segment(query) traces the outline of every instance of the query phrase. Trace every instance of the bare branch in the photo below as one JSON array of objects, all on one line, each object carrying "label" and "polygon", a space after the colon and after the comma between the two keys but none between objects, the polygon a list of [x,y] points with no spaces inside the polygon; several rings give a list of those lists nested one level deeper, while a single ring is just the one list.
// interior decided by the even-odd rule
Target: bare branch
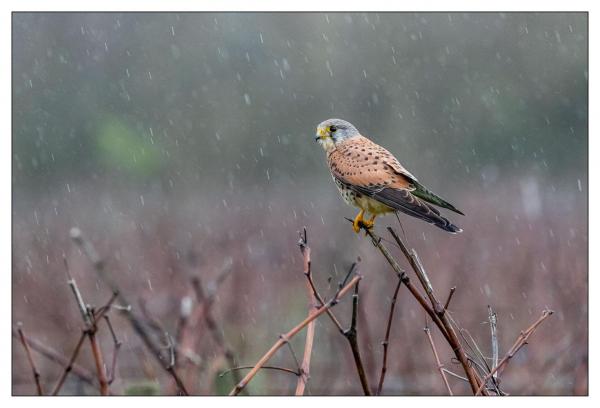
[{"label": "bare branch", "polygon": [[439,371],[448,392],[451,397],[453,393],[449,384],[447,378],[443,369],[443,365],[440,360],[429,328],[427,324],[424,329],[427,336],[428,340],[433,352],[437,367],[438,371]]},{"label": "bare branch", "polygon": [[[310,367],[310,363],[314,340],[316,325],[314,320],[308,324],[303,359],[299,370],[300,374],[297,383],[295,394],[296,396],[303,395],[309,379]],[[304,228],[299,243],[300,249],[303,256],[304,269],[304,273],[307,279],[309,317],[319,306],[316,296],[316,291],[312,283],[311,272],[311,268],[310,247],[308,247],[307,233],[306,228]]]},{"label": "bare branch", "polygon": [[448,297],[444,305],[444,310],[445,312],[448,308],[452,298],[455,292],[456,288],[457,287],[452,287],[450,290]]},{"label": "bare branch", "polygon": [[[37,352],[42,356],[60,366],[72,366],[70,371],[80,379],[90,385],[95,386],[95,379],[93,374],[88,370],[74,363],[69,363],[69,360],[53,349],[30,337],[23,335],[31,349]],[[19,333],[13,329],[13,336],[19,338]]]},{"label": "bare branch", "polygon": [[122,345],[122,344],[118,339],[111,323],[108,315],[104,315],[104,318],[107,325],[111,334],[113,341],[114,348],[113,349],[113,353],[111,367],[108,378],[108,382],[110,385],[114,381],[115,377],[118,353]]},{"label": "bare branch", "polygon": [[[71,238],[86,255],[92,264],[93,268],[99,279],[107,285],[122,305],[132,305],[125,297],[116,282],[109,278],[105,272],[104,267],[104,263],[91,243],[85,239],[79,228],[71,228]],[[164,358],[160,347],[156,345],[143,322],[133,312],[129,306],[119,307],[131,325],[134,331],[140,338],[144,344],[160,365],[164,369],[171,375],[177,384],[183,385],[180,379],[174,369],[168,370],[164,363]],[[183,390],[185,388],[179,387]]]},{"label": "bare branch", "polygon": [[[280,371],[298,376],[299,378],[302,374],[301,373],[285,367],[269,366],[266,365],[261,367],[261,369],[274,370]],[[219,377],[222,377],[228,373],[233,371],[245,369],[251,369],[255,367],[253,366],[241,366],[225,370],[224,372],[219,375]]]},{"label": "bare branch", "polygon": [[475,395],[479,395],[484,388],[487,382],[497,371],[501,370],[524,345],[526,345],[529,338],[539,326],[545,320],[554,313],[552,310],[544,310],[540,318],[534,322],[531,326],[521,333],[513,345],[502,359],[483,380],[481,386],[476,391]]},{"label": "bare branch", "polygon": [[345,286],[328,302],[289,331],[276,342],[259,360],[254,366],[254,367],[231,391],[229,395],[238,395],[252,379],[260,369],[283,345],[310,323],[336,304],[340,298],[344,296],[361,278],[361,276],[356,276]]},{"label": "bare branch", "polygon": [[[447,334],[447,339],[449,343],[463,367],[474,393],[477,391],[481,383],[481,380],[469,364],[467,357],[453,327],[448,319],[444,309],[434,294],[432,285],[418,256],[414,250],[410,251],[391,227],[387,227],[388,230],[406,257],[426,292],[435,311],[436,316]],[[435,320],[436,324],[439,323]]]},{"label": "bare branch", "polygon": [[25,351],[29,364],[31,368],[38,395],[43,396],[43,391],[42,386],[40,380],[40,374],[37,368],[33,359],[29,345],[21,327],[21,323],[19,321],[17,329],[20,341]]},{"label": "bare branch", "polygon": [[73,370],[73,366],[75,361],[76,360],[82,345],[87,335],[86,331],[83,331],[69,360],[67,365],[65,366],[64,370],[55,387],[51,395],[57,395],[62,387],[69,373]]},{"label": "bare branch", "polygon": [[359,282],[357,282],[354,288],[352,307],[352,315],[350,328],[346,331],[344,333],[350,344],[357,370],[358,375],[365,395],[371,395],[371,391],[365,371],[358,344],[358,335],[356,326],[357,322],[358,308],[358,302],[359,296],[358,294]]},{"label": "bare branch", "polygon": [[[492,353],[492,367],[498,366],[499,352],[497,333],[497,316],[496,314],[488,304],[488,318],[490,326],[491,335]],[[497,378],[497,372],[493,376],[493,378],[496,382]]]},{"label": "bare branch", "polygon": [[391,302],[390,307],[384,340],[382,343],[383,349],[383,359],[380,377],[379,381],[376,395],[381,395],[382,390],[385,377],[387,369],[387,360],[388,354],[389,340],[397,298],[402,281],[403,280],[399,279],[395,289]]}]

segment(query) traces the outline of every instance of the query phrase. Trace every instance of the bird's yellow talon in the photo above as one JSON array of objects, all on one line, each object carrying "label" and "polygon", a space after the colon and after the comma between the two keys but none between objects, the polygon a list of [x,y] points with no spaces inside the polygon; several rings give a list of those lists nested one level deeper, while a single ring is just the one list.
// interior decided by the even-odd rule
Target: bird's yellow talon
[{"label": "bird's yellow talon", "polygon": [[361,226],[364,225],[363,214],[364,216],[364,210],[361,210],[357,215],[354,220],[353,223],[353,229],[355,233],[359,233],[360,231]]},{"label": "bird's yellow talon", "polygon": [[376,215],[374,215],[367,221],[362,220],[362,225],[365,229],[365,235],[367,235],[367,230],[371,230],[374,226],[374,222]]}]

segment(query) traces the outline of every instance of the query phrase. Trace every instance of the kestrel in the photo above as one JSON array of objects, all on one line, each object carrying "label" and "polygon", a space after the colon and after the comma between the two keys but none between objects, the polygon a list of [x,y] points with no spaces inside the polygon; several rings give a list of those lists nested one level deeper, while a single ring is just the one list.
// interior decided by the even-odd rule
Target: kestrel
[{"label": "kestrel", "polygon": [[[328,119],[318,125],[315,139],[326,151],[328,164],[334,181],[346,203],[361,209],[353,221],[353,229],[357,234],[362,226],[368,229],[373,227],[375,219],[378,215],[399,211],[425,221],[451,233],[457,233],[463,231],[440,214],[435,205],[463,215],[461,211],[420,184],[414,176],[404,168],[389,151],[361,135],[354,125],[340,119]],[[365,213],[371,214],[370,220],[364,220]]]}]

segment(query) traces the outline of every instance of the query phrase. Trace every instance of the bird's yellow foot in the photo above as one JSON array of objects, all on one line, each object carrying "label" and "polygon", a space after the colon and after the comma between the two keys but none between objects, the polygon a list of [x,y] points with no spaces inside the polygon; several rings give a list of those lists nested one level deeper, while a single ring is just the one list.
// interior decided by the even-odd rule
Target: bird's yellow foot
[{"label": "bird's yellow foot", "polygon": [[368,230],[372,229],[374,226],[375,215],[373,215],[370,219],[366,221],[364,219],[362,222],[364,228]]},{"label": "bird's yellow foot", "polygon": [[361,210],[357,215],[354,220],[353,223],[353,229],[355,233],[359,233],[361,226],[365,225],[364,224],[363,215],[364,217],[364,210]]},{"label": "bird's yellow foot", "polygon": [[364,210],[361,210],[354,220],[353,223],[353,229],[355,233],[359,233],[360,229],[363,228],[366,230],[368,230],[372,229],[374,225],[374,221],[376,216],[374,215],[368,220],[364,220],[363,215],[364,217]]}]

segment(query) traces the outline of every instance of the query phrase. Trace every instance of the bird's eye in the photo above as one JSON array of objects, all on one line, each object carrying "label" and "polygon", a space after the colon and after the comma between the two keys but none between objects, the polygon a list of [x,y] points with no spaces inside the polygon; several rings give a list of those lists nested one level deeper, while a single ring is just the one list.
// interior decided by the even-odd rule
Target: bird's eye
[{"label": "bird's eye", "polygon": [[332,133],[336,131],[337,129],[338,128],[334,125],[330,126],[330,132]]}]

